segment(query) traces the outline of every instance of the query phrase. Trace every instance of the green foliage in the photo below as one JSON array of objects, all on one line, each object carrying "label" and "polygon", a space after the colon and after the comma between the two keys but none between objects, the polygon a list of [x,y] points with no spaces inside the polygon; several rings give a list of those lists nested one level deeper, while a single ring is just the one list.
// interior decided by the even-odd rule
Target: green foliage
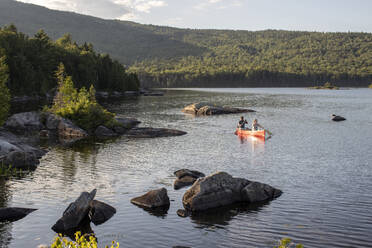
[{"label": "green foliage", "polygon": [[338,90],[339,88],[338,86],[334,85],[329,82],[326,82],[323,86],[319,86],[309,87],[311,89],[325,89]]},{"label": "green foliage", "polygon": [[84,86],[79,91],[74,87],[74,83],[71,76],[67,76],[64,65],[61,63],[56,71],[56,75],[58,83],[58,88],[56,96],[55,96],[53,105],[50,110],[52,112],[58,115],[71,120],[85,130],[92,131],[100,125],[104,125],[107,127],[112,127],[117,124],[114,118],[116,115],[108,111],[98,104],[95,97],[95,89],[92,84],[88,92]]},{"label": "green foliage", "polygon": [[301,244],[294,244],[290,238],[282,238],[284,239],[280,240],[278,246],[273,247],[275,248],[303,248],[303,245]]},{"label": "green foliage", "polygon": [[[68,238],[63,238],[62,235],[58,235],[54,240],[53,245],[52,243],[51,248],[98,248],[98,244],[96,238],[93,236],[89,236],[88,240],[86,236],[80,234],[80,232],[76,232],[75,237],[75,241],[70,241],[66,239]],[[115,243],[115,241],[112,241],[110,248],[119,248],[119,242]],[[107,248],[110,246],[104,246]]]},{"label": "green foliage", "polygon": [[139,82],[137,76],[131,73],[127,73],[125,68],[117,61],[112,60],[109,56],[96,53],[91,44],[85,43],[81,46],[72,41],[71,35],[67,34],[55,42],[52,41],[43,30],[40,30],[31,38],[22,33],[18,32],[14,25],[0,28],[0,48],[6,56],[9,72],[9,79],[8,86],[12,95],[19,95],[44,94],[56,87],[55,81],[53,74],[60,62],[64,63],[66,72],[68,73],[76,84],[77,88],[87,87],[91,86],[87,82],[94,85],[98,90],[113,91],[137,90],[139,86]]},{"label": "green foliage", "polygon": [[[151,25],[142,25],[137,23],[113,20],[112,21],[70,13],[54,11],[43,8],[14,1],[0,1],[0,20],[4,23],[14,23],[22,30],[30,34],[34,33],[42,26],[55,40],[68,31],[81,44],[80,51],[75,48],[76,44],[66,37],[59,41],[59,46],[66,47],[66,51],[91,54],[88,44],[84,46],[84,41],[92,42],[98,50],[111,55],[116,59],[130,67],[129,71],[137,73],[145,86],[163,87],[214,86],[220,87],[251,86],[312,86],[327,81],[342,86],[364,86],[372,81],[372,33],[309,32],[274,30],[257,31],[227,30],[206,30],[184,29]],[[80,82],[91,82],[98,91],[108,82],[107,88],[112,88],[113,73],[99,72],[109,79],[99,84],[94,83],[95,74],[91,73],[85,76],[87,80],[80,80],[79,74],[71,70],[78,70],[80,64],[87,68],[85,63],[73,64],[76,68],[71,69],[67,61],[63,61],[77,86],[81,87]],[[107,63],[103,57],[100,63],[104,69]],[[90,60],[88,56],[83,58]],[[135,81],[129,81],[136,85]]]},{"label": "green foliage", "polygon": [[6,178],[13,177],[17,177],[22,175],[26,172],[29,170],[22,171],[24,170],[15,168],[11,165],[5,165],[2,161],[0,164],[0,177],[4,177]]},{"label": "green foliage", "polygon": [[5,56],[1,56],[1,51],[0,53],[0,126],[3,124],[7,117],[9,112],[10,106],[10,93],[7,84],[9,78],[8,71],[8,67],[6,63],[6,58]]},{"label": "green foliage", "polygon": [[372,88],[372,82],[369,86],[369,88]]}]

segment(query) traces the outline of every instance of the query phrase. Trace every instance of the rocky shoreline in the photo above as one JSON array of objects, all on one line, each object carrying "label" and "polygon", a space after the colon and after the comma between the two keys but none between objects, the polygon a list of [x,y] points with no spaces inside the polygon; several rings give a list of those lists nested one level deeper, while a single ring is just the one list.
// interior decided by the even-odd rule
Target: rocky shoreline
[{"label": "rocky shoreline", "polygon": [[3,127],[0,127],[0,165],[26,170],[35,168],[39,163],[39,159],[48,152],[40,147],[41,141],[53,144],[71,145],[77,141],[91,137],[102,139],[114,138],[125,135],[132,138],[150,138],[176,136],[184,135],[187,132],[177,130],[158,128],[136,128],[141,122],[134,118],[116,117],[116,121],[120,124],[112,128],[101,126],[97,127],[93,132],[88,132],[75,125],[72,121],[55,115],[51,113],[33,111],[15,114],[8,118]]}]

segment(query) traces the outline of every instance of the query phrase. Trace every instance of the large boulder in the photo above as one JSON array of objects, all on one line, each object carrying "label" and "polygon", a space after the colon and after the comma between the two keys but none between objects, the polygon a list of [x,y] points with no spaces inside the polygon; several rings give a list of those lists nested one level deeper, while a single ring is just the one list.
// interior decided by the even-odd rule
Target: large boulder
[{"label": "large boulder", "polygon": [[181,189],[181,188],[192,185],[197,179],[201,177],[205,177],[206,176],[202,173],[198,171],[185,169],[181,169],[174,172],[174,173],[177,178],[174,183],[174,185],[173,185],[175,190]]},{"label": "large boulder", "polygon": [[70,120],[62,118],[58,125],[58,136],[63,139],[80,139],[88,137],[88,136],[87,132],[82,129],[74,124]]},{"label": "large boulder", "polygon": [[186,132],[178,130],[161,128],[132,128],[125,134],[129,136],[129,137],[140,138],[151,138],[162,137],[179,136],[187,134]]},{"label": "large boulder", "polygon": [[46,116],[45,120],[46,124],[46,127],[49,131],[50,130],[56,131],[57,130],[60,123],[62,119],[61,117],[54,114],[48,113]]},{"label": "large boulder", "polygon": [[196,103],[186,106],[182,111],[185,113],[191,114],[199,116],[206,115],[211,115],[230,114],[242,113],[251,112],[255,112],[254,110],[241,108],[226,107],[222,106],[218,106],[213,104],[203,102],[201,103]]},{"label": "large boulder", "polygon": [[9,221],[13,222],[23,218],[32,212],[38,210],[36,209],[24,208],[12,207],[8,207],[6,208],[0,208],[0,222]]},{"label": "large boulder", "polygon": [[31,168],[32,169],[40,163],[38,159],[42,157],[46,152],[46,151],[36,148],[27,144],[17,136],[7,131],[0,130],[0,162],[7,166],[10,165],[13,167],[23,169],[27,169]]},{"label": "large boulder", "polygon": [[15,114],[8,118],[5,124],[5,127],[10,130],[16,133],[24,134],[25,133],[35,131],[39,131],[44,128],[44,127],[41,121],[40,113],[35,111],[31,112],[27,112],[19,113]]},{"label": "large boulder", "polygon": [[115,137],[119,135],[110,129],[102,125],[97,127],[94,133],[96,137],[102,138],[106,138]]},{"label": "large boulder", "polygon": [[183,204],[186,210],[193,211],[201,211],[209,209],[228,205],[239,202],[255,203],[255,202],[271,200],[281,195],[281,191],[268,185],[257,182],[252,182],[246,179],[233,177],[227,173],[223,172],[219,172],[197,180],[190,189],[186,191],[183,197]]},{"label": "large boulder", "polygon": [[102,224],[108,220],[116,213],[116,209],[113,207],[107,204],[100,201],[94,200],[93,200],[90,205],[91,209],[89,215],[90,219],[95,225],[99,225]]},{"label": "large boulder", "polygon": [[131,203],[132,203],[141,207],[146,208],[152,208],[165,207],[170,205],[170,203],[169,198],[167,194],[167,190],[164,188],[160,188],[162,189],[153,190],[141,196],[131,199]]},{"label": "large boulder", "polygon": [[88,215],[90,211],[92,202],[96,194],[96,189],[95,189],[89,193],[87,192],[82,192],[80,196],[72,203],[70,204],[64,212],[62,217],[58,220],[52,228],[55,232],[60,233],[64,233],[69,231],[69,230],[77,228],[80,224]]}]

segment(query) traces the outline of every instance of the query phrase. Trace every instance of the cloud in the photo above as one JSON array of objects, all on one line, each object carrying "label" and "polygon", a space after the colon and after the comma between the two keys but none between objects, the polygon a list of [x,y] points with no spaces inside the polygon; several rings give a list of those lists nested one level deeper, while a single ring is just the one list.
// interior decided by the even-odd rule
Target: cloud
[{"label": "cloud", "polygon": [[18,1],[40,5],[53,9],[68,11],[71,11],[84,14],[91,15],[107,19],[114,19],[131,20],[138,19],[138,13],[150,13],[151,9],[158,7],[162,7],[167,5],[165,1],[161,0],[18,0]]},{"label": "cloud", "polygon": [[213,6],[217,5],[217,9],[224,9],[230,7],[238,7],[242,5],[242,0],[233,0],[235,1],[229,0],[206,0],[202,1],[198,4],[194,6],[194,9],[201,10],[205,10],[203,9],[209,8]]}]

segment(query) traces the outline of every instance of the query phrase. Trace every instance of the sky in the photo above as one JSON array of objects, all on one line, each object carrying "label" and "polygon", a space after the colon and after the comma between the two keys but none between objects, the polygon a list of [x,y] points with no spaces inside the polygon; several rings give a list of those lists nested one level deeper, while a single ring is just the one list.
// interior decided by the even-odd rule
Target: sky
[{"label": "sky", "polygon": [[18,0],[18,1],[40,5],[53,9],[69,11],[98,17],[106,19],[113,19],[128,20],[146,24],[162,25],[185,28],[212,29],[227,29],[256,30],[273,29],[319,31],[362,32],[372,32],[372,0]]}]

